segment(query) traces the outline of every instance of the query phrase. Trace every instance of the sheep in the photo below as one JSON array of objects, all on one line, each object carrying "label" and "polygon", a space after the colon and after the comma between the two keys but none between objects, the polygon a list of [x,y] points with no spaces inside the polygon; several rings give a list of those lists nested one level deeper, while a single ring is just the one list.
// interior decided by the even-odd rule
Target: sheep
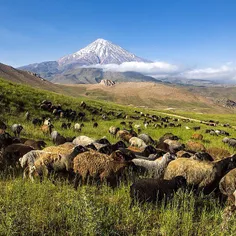
[{"label": "sheep", "polygon": [[180,188],[186,188],[187,186],[186,180],[183,176],[178,176],[170,180],[163,180],[153,179],[147,178],[138,180],[130,186],[130,196],[132,200],[130,206],[133,206],[134,202],[137,201],[140,203],[150,202],[155,203],[160,201],[164,199],[166,200],[171,199],[176,191]]},{"label": "sheep", "polygon": [[194,131],[199,130],[202,128],[199,126],[194,126],[196,127],[192,127],[192,128]]},{"label": "sheep", "polygon": [[228,202],[233,201],[233,203],[236,207],[236,168],[234,168],[225,175],[221,180],[219,184],[219,188],[222,194],[228,196]]},{"label": "sheep", "polygon": [[70,149],[74,148],[75,146],[76,145],[71,142],[67,142],[65,143],[64,143],[60,145],[56,146],[59,148],[64,148],[69,150]]},{"label": "sheep", "polygon": [[23,126],[20,124],[13,124],[11,128],[12,132],[14,133],[15,137],[20,137],[20,134],[23,129]]},{"label": "sheep", "polygon": [[152,137],[146,134],[141,134],[137,136],[139,137],[138,138],[142,139],[147,145],[149,144],[153,144],[154,146],[155,142],[152,138]]},{"label": "sheep", "polygon": [[130,138],[129,142],[131,146],[135,146],[141,148],[145,148],[147,145],[143,140],[137,137],[134,137]]},{"label": "sheep", "polygon": [[122,140],[122,141],[129,142],[129,140],[134,136],[131,134],[126,130],[119,130],[116,135],[116,137]]},{"label": "sheep", "polygon": [[32,174],[34,171],[34,166],[35,160],[39,158],[42,153],[47,153],[47,152],[40,150],[32,150],[28,152],[20,158],[19,159],[20,164],[21,166],[24,170],[23,175],[23,179],[25,179],[27,174],[28,171],[29,173],[29,177],[33,182],[33,178]]},{"label": "sheep", "polygon": [[168,144],[168,148],[171,153],[175,153],[179,151],[184,149],[185,147],[185,145],[180,143],[181,142],[179,142],[175,140],[167,139],[163,142],[166,144]]},{"label": "sheep", "polygon": [[99,148],[97,148],[93,145],[96,143],[91,144],[94,146],[89,145],[87,146],[85,146],[94,150],[96,150],[101,153],[109,155],[113,152],[121,148],[126,148],[126,146],[124,142],[122,141],[118,141],[117,143],[113,144],[106,144],[99,147],[97,146]]},{"label": "sheep", "polygon": [[120,129],[119,127],[111,126],[109,129],[109,133],[114,136],[115,136]]},{"label": "sheep", "polygon": [[159,178],[162,177],[163,174],[165,169],[170,162],[175,159],[176,159],[176,156],[169,154],[171,153],[165,153],[161,159],[157,159],[154,161],[145,160],[141,159],[133,159],[132,162],[137,166],[139,166],[145,168],[148,172],[152,173],[155,178]]},{"label": "sheep", "polygon": [[195,160],[208,161],[214,161],[213,157],[209,154],[206,152],[199,152],[195,153],[193,156],[189,157]]},{"label": "sheep", "polygon": [[83,101],[81,101],[80,105],[84,110],[86,108],[87,104]]},{"label": "sheep", "polygon": [[83,128],[84,126],[83,122],[82,124],[76,123],[74,126],[74,131],[80,132],[82,130],[82,126]]},{"label": "sheep", "polygon": [[94,123],[93,124],[93,128],[97,128],[98,127],[98,123],[96,122]]},{"label": "sheep", "polygon": [[203,139],[203,135],[202,134],[194,133],[191,138],[197,140],[202,140]]},{"label": "sheep", "polygon": [[171,179],[177,176],[182,176],[186,178],[188,184],[193,185],[197,188],[199,192],[202,190],[204,194],[208,194],[217,189],[220,180],[227,172],[236,167],[236,154],[223,160],[216,162],[207,162],[196,160],[184,158],[180,158],[171,162],[167,167],[164,175],[164,179]]},{"label": "sheep", "polygon": [[74,158],[73,165],[73,169],[76,174],[75,182],[74,186],[76,190],[78,186],[79,177],[81,177],[84,184],[87,177],[91,177],[95,179],[95,181],[98,177],[100,181],[107,180],[111,187],[116,187],[118,178],[123,174],[123,171],[128,167],[133,165],[130,161],[126,161],[123,154],[119,151],[114,152],[110,155],[103,154],[93,150],[82,153],[78,155]]},{"label": "sheep", "polygon": [[32,147],[36,150],[42,150],[46,145],[46,143],[42,140],[37,141],[33,140],[26,140],[24,143],[24,144]]},{"label": "sheep", "polygon": [[147,147],[141,149],[139,148],[132,147],[128,147],[128,150],[132,151],[135,155],[137,155],[147,157],[151,154],[156,154],[159,156],[157,157],[163,156],[166,152],[163,151],[159,149],[155,149],[153,146],[149,145],[145,146]]},{"label": "sheep", "polygon": [[236,139],[232,138],[228,138],[226,137],[224,138],[223,138],[222,142],[226,143],[231,147],[236,148]]},{"label": "sheep", "polygon": [[[68,139],[63,136],[59,134],[56,138],[55,143],[55,145],[59,145],[63,144],[68,141],[70,141]],[[72,138],[71,142],[73,140]]]},{"label": "sheep", "polygon": [[198,142],[190,141],[188,141],[186,145],[186,149],[189,151],[198,152],[202,151],[206,151],[206,149],[204,145]]},{"label": "sheep", "polygon": [[38,118],[35,118],[32,120],[32,124],[33,124],[35,128],[36,125],[40,126],[42,124],[42,120]]},{"label": "sheep", "polygon": [[43,125],[41,128],[42,132],[45,134],[49,134],[49,136],[52,132],[52,128],[53,128],[55,127],[51,124],[49,125]]},{"label": "sheep", "polygon": [[193,154],[194,153],[187,152],[183,150],[181,150],[176,153],[177,157],[178,158],[182,158],[180,157],[185,158],[190,158]]},{"label": "sheep", "polygon": [[50,133],[53,143],[55,144],[56,139],[59,134],[58,131],[55,130]]},{"label": "sheep", "polygon": [[45,172],[47,177],[52,171],[57,172],[61,172],[65,171],[71,173],[73,168],[73,159],[79,154],[83,152],[88,151],[88,149],[84,148],[84,147],[80,145],[78,146],[77,146],[73,149],[67,154],[48,152],[41,153],[40,157],[39,158],[35,160],[33,169],[38,173],[42,181],[43,172],[44,173]]},{"label": "sheep", "polygon": [[73,144],[78,145],[80,145],[85,146],[95,142],[95,140],[86,136],[80,136],[76,137],[73,141]]},{"label": "sheep", "polygon": [[71,145],[67,145],[63,146],[64,145],[60,145],[58,146],[50,146],[43,149],[43,151],[48,152],[56,153],[61,154],[65,154],[65,155],[69,153],[73,148],[73,146],[71,149]]},{"label": "sheep", "polygon": [[12,144],[6,147],[3,153],[3,160],[6,167],[10,166],[15,167],[20,157],[27,153],[28,152],[34,149],[33,147],[29,146],[19,143],[14,143],[16,144]]},{"label": "sheep", "polygon": [[5,132],[1,134],[0,135],[0,149],[5,149],[5,148],[13,143],[13,138],[9,133]]},{"label": "sheep", "polygon": [[220,148],[216,147],[212,147],[210,148],[209,148],[205,151],[208,153],[213,157],[215,161],[223,159],[226,157],[230,156],[230,152],[227,150]]},{"label": "sheep", "polygon": [[175,135],[174,135],[171,133],[167,133],[165,134],[161,137],[159,138],[159,142],[163,142],[167,139],[174,140],[179,140],[179,137]]},{"label": "sheep", "polygon": [[43,124],[46,125],[50,126],[51,124],[51,119],[49,118],[47,118],[45,119]]}]

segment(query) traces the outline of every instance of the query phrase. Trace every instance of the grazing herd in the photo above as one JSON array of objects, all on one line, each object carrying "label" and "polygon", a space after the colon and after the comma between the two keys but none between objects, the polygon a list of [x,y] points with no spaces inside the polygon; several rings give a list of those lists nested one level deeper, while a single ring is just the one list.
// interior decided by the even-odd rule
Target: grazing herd
[{"label": "grazing herd", "polygon": [[[167,133],[156,140],[147,133],[142,133],[142,128],[146,129],[150,127],[157,129],[168,127],[181,127],[183,122],[191,122],[187,119],[181,120],[175,118],[146,114],[137,111],[132,115],[128,115],[123,112],[118,113],[112,111],[106,112],[101,108],[99,109],[88,106],[85,102],[81,102],[81,112],[70,109],[63,109],[61,105],[54,105],[49,101],[44,100],[40,105],[41,109],[52,114],[54,118],[33,118],[30,122],[30,113],[25,114],[25,119],[36,127],[39,126],[42,133],[50,136],[54,146],[47,146],[44,140],[37,140],[21,138],[21,133],[24,129],[22,124],[13,124],[11,128],[12,136],[7,131],[7,125],[0,120],[0,168],[3,170],[20,166],[23,170],[23,179],[29,178],[33,182],[38,175],[41,180],[48,177],[65,178],[72,182],[76,190],[80,184],[106,182],[113,188],[118,186],[121,181],[127,183],[130,179],[134,182],[130,187],[131,206],[135,201],[141,202],[158,202],[164,199],[166,201],[172,198],[177,189],[191,189],[197,194],[201,193],[206,194],[215,193],[215,196],[223,201],[228,196],[228,202],[236,206],[236,154],[232,155],[226,150],[218,147],[208,149],[202,144],[203,134],[194,133],[189,141],[184,144],[179,137],[171,133]],[[118,140],[112,144],[107,138],[96,139],[82,135],[84,126],[83,122],[90,121],[94,129],[99,128],[98,120],[88,118],[87,112],[94,117],[98,117],[102,120],[123,119],[119,127],[111,126],[106,132]],[[223,143],[235,149],[236,145],[236,139],[229,138],[230,134],[223,130],[206,129],[205,134],[228,136],[221,139]],[[72,129],[75,137],[65,137],[54,129],[53,120],[59,120],[62,118],[68,121],[61,123],[61,129]],[[201,123],[212,126],[220,126],[219,122],[210,121]],[[198,126],[190,128],[195,132],[202,128]],[[152,178],[137,178],[147,174]]]}]

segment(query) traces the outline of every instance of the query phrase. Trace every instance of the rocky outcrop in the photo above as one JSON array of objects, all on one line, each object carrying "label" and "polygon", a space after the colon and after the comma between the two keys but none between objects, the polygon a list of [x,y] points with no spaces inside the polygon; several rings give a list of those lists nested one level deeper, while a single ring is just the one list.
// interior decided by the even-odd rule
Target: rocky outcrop
[{"label": "rocky outcrop", "polygon": [[104,80],[101,80],[100,84],[103,85],[110,87],[111,86],[115,85],[115,82],[111,80],[106,79],[102,79]]}]

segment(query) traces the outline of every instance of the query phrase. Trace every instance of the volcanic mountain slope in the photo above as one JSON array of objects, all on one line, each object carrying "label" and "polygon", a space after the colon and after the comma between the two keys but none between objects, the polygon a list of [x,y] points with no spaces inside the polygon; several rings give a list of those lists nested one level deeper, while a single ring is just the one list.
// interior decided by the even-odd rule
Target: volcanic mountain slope
[{"label": "volcanic mountain slope", "polygon": [[70,55],[65,56],[61,58],[57,61],[60,67],[61,66],[76,64],[82,66],[87,65],[91,65],[102,64],[100,65],[109,64],[120,64],[124,62],[131,62],[135,61],[138,62],[149,62],[149,61],[141,58],[131,53],[117,45],[116,45],[109,41],[102,39],[97,39],[97,40],[90,44],[86,47]]},{"label": "volcanic mountain slope", "polygon": [[143,75],[137,72],[121,72],[103,71],[102,69],[92,68],[76,68],[78,69],[68,70],[60,74],[58,74],[54,75],[52,79],[50,81],[54,83],[63,84],[95,84],[99,83],[103,79],[108,79],[117,82],[145,82],[149,81],[152,82],[162,82],[159,80],[157,80],[152,77]]},{"label": "volcanic mountain slope", "polygon": [[131,72],[118,72],[104,71],[98,68],[97,69],[98,65],[113,64],[120,64],[124,62],[151,62],[141,58],[114,44],[109,41],[102,39],[98,39],[86,47],[72,54],[63,57],[56,61],[50,61],[39,63],[31,64],[26,66],[20,67],[20,69],[33,72],[38,74],[44,78],[50,81],[58,83],[69,83],[67,84],[80,83],[82,84],[87,83],[99,83],[103,79],[109,79],[118,81],[122,82],[135,81],[151,81],[155,82],[155,79],[149,76],[145,76],[139,73]]}]

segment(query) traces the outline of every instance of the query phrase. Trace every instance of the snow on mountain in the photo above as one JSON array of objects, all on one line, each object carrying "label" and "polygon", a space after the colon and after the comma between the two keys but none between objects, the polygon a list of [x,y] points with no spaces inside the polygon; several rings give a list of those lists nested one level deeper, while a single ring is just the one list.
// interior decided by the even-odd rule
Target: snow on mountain
[{"label": "snow on mountain", "polygon": [[109,41],[102,39],[97,39],[97,40],[90,44],[84,48],[72,54],[65,56],[61,58],[57,61],[59,65],[60,66],[64,66],[72,64],[76,64],[80,66],[84,66],[100,64],[120,64],[124,62],[152,62],[147,60],[140,58],[117,45],[116,45]]}]

